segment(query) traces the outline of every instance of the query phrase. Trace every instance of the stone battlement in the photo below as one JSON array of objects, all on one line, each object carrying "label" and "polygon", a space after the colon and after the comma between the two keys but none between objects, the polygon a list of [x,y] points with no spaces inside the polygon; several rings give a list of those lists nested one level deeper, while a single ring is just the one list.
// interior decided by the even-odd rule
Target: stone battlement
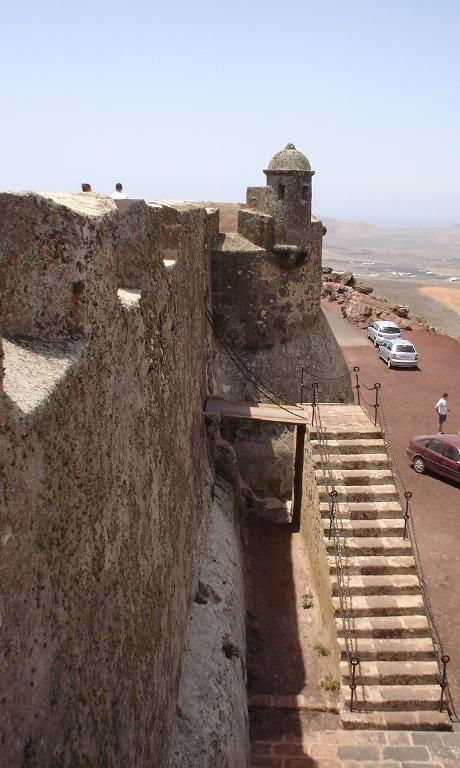
[{"label": "stone battlement", "polygon": [[207,256],[217,223],[216,214],[197,206],[132,202],[120,211],[112,200],[96,195],[55,196],[3,194],[0,198],[0,278],[2,289],[0,320],[3,337],[4,392],[0,396],[0,539],[2,552],[1,609],[3,663],[0,673],[3,707],[0,729],[1,748],[12,768],[58,764],[116,765],[165,764],[175,711],[183,640],[197,578],[199,558],[208,523],[212,477],[204,426],[203,405],[212,375],[211,340],[203,308],[210,294]]}]

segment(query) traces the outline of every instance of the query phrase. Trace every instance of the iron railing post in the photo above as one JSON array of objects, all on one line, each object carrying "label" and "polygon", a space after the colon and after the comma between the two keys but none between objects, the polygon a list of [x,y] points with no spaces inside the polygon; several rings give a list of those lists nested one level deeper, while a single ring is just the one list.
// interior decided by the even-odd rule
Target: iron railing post
[{"label": "iron railing post", "polygon": [[303,399],[304,383],[304,365],[302,365],[301,368],[301,376],[300,395],[300,404],[302,407],[303,403]]},{"label": "iron railing post", "polygon": [[352,712],[354,703],[355,696],[356,686],[355,678],[356,668],[359,663],[359,659],[355,656],[350,659],[351,669],[350,693],[350,712]]},{"label": "iron railing post", "polygon": [[313,394],[312,405],[312,421],[311,423],[313,427],[315,415],[315,409],[317,405],[317,393],[319,386],[318,382],[317,384],[315,381],[312,385]]},{"label": "iron railing post", "polygon": [[409,491],[405,491],[404,496],[406,500],[405,510],[404,513],[404,537],[403,535],[404,540],[406,539],[407,535],[407,528],[409,517],[409,504],[410,500],[412,497],[412,493]]},{"label": "iron railing post", "polygon": [[330,516],[329,514],[330,520],[328,538],[331,539],[333,522],[335,518],[335,508],[338,492],[334,489],[329,492],[330,500]]},{"label": "iron railing post", "polygon": [[444,655],[440,658],[443,665],[441,682],[440,683],[441,691],[440,706],[439,711],[441,712],[443,711],[444,695],[444,691],[448,684],[447,681],[447,673],[446,668],[451,658],[447,655]]},{"label": "iron railing post", "polygon": [[356,366],[352,369],[355,374],[356,378],[356,382],[355,387],[357,395],[357,404],[360,405],[360,391],[359,376],[360,366]]},{"label": "iron railing post", "polygon": [[374,384],[375,396],[375,402],[374,407],[375,411],[374,420],[374,426],[377,426],[378,415],[379,401],[379,391],[381,387],[381,383],[376,383]]}]

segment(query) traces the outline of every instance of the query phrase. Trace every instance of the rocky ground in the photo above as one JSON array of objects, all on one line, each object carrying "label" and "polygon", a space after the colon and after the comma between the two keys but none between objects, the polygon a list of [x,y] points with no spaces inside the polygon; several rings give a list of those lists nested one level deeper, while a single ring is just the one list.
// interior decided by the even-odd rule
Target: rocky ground
[{"label": "rocky ground", "polygon": [[460,289],[456,287],[435,286],[418,281],[390,280],[368,278],[365,285],[350,271],[336,271],[329,267],[323,267],[322,299],[339,305],[343,317],[363,329],[376,319],[390,320],[397,323],[402,330],[410,330],[420,324],[430,331],[460,339]]},{"label": "rocky ground", "polygon": [[329,301],[337,303],[340,307],[343,317],[362,328],[366,328],[373,320],[390,320],[397,323],[402,330],[412,330],[412,320],[408,305],[404,303],[393,303],[387,299],[375,296],[373,287],[358,282],[351,271],[338,272],[329,267],[323,267],[323,280],[321,296]]}]

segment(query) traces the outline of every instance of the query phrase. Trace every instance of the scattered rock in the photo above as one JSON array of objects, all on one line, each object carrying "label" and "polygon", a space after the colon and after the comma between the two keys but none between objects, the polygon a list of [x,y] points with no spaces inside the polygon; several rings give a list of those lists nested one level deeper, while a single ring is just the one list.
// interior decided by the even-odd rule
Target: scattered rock
[{"label": "scattered rock", "polygon": [[406,304],[402,304],[400,305],[393,305],[392,309],[398,316],[404,318],[408,317],[409,313],[409,308]]},{"label": "scattered rock", "polygon": [[325,278],[329,281],[338,283],[341,279],[343,273],[338,272],[334,271],[331,271]]},{"label": "scattered rock", "polygon": [[322,287],[322,295],[325,296],[330,296],[336,292],[339,286],[340,285],[332,282],[326,282]]},{"label": "scattered rock", "polygon": [[341,309],[342,315],[353,322],[357,323],[372,315],[372,307],[366,304],[362,304],[362,303],[353,299],[351,299],[341,305]]},{"label": "scattered rock", "polygon": [[[386,298],[377,296],[371,286],[356,283],[356,279],[351,271],[337,272],[328,267],[322,267],[323,281],[321,293],[322,298],[326,298],[330,301],[336,301],[340,306],[343,317],[365,329],[373,319],[389,320],[395,322],[404,330],[412,330],[412,321],[409,311],[409,307],[405,304],[393,304]],[[370,297],[366,302],[365,297]]]},{"label": "scattered rock", "polygon": [[345,286],[354,286],[356,281],[352,272],[344,272],[341,277],[340,279],[340,283]]}]

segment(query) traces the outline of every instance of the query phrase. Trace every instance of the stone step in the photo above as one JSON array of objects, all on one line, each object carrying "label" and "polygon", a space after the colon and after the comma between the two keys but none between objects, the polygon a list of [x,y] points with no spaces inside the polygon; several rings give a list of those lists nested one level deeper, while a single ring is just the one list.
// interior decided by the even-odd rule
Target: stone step
[{"label": "stone step", "polygon": [[[373,576],[351,575],[347,574],[346,581],[347,591],[351,596],[360,595],[407,595],[420,594],[420,583],[417,575],[389,575],[391,576],[379,575]],[[337,578],[331,580],[333,596],[338,595],[338,587]]]},{"label": "stone step", "polygon": [[[354,438],[348,439],[332,439],[327,441],[327,446],[329,454],[339,454],[343,455],[356,454],[363,454],[367,455],[373,453],[387,455],[385,444],[383,438],[371,438],[358,439]],[[311,442],[314,453],[319,452],[319,442],[314,438]]]},{"label": "stone step", "polygon": [[[378,555],[376,556],[389,556],[412,555],[412,550],[410,541],[395,537],[353,537],[341,537],[342,549],[345,557]],[[326,550],[331,554],[334,552],[334,539],[325,539]]]},{"label": "stone step", "polygon": [[[347,574],[355,574],[363,576],[388,575],[401,575],[416,574],[416,568],[415,561],[412,555],[406,556],[350,556],[344,559],[342,566],[345,570]],[[335,557],[332,553],[328,558],[330,573],[334,575],[337,571],[337,566]]]},{"label": "stone step", "polygon": [[348,707],[341,712],[341,720],[343,728],[349,730],[365,730],[428,731],[452,731],[452,725],[446,712],[427,711],[413,712],[408,711],[390,712],[350,712]]},{"label": "stone step", "polygon": [[[393,483],[393,476],[390,469],[332,469],[331,474],[335,486],[339,485],[352,486],[370,486],[387,485]],[[330,479],[328,474],[321,469],[315,469],[315,475],[319,489],[325,486],[330,487]]]},{"label": "stone step", "polygon": [[[403,537],[404,531],[404,519],[362,520],[350,520],[345,518],[339,517],[335,523],[336,528],[341,536],[370,537],[386,536],[395,537]],[[330,521],[327,517],[322,519],[325,536],[328,536]]]},{"label": "stone step", "polygon": [[[323,428],[323,437],[328,441],[328,446],[334,441],[345,441],[368,440],[382,439],[382,434],[380,428],[370,423],[369,426],[364,426],[355,428],[346,426],[326,427]],[[309,435],[312,442],[317,440],[318,436],[316,426],[317,425],[309,426]]]},{"label": "stone step", "polygon": [[[398,501],[398,495],[394,484],[378,485],[354,485],[334,485],[338,495],[337,498],[341,509],[341,503],[358,502],[392,501],[394,502]],[[323,485],[319,485],[318,490],[320,501],[325,501],[329,499],[329,489]]]},{"label": "stone step", "polygon": [[[382,639],[370,638],[360,638],[356,643],[356,655],[362,661],[428,661],[435,660],[435,655],[431,637],[418,638],[395,639],[387,638]],[[347,659],[347,650],[344,638],[338,638],[338,642],[342,659]]]},{"label": "stone step", "polygon": [[441,689],[439,685],[412,685],[366,685],[357,687],[355,703],[356,710],[383,711],[402,711],[439,710]]},{"label": "stone step", "polygon": [[[439,685],[440,678],[438,666],[436,661],[361,661],[356,667],[355,684],[360,685]],[[340,666],[341,679],[345,685],[349,685],[351,679],[347,661],[341,661]]]},{"label": "stone step", "polygon": [[[430,637],[430,629],[426,616],[416,615],[408,615],[404,616],[388,616],[360,617],[351,619],[351,633],[353,638],[398,638],[421,637]],[[336,629],[338,637],[344,637],[344,632],[343,624],[341,618],[336,618]]]},{"label": "stone step", "polygon": [[[421,595],[383,595],[352,596],[348,597],[348,612],[351,617],[370,617],[379,616],[383,617],[416,615],[417,616],[425,616],[425,609],[423,599]],[[341,605],[339,597],[333,597],[333,607],[337,616],[341,616]]]},{"label": "stone step", "polygon": [[[352,469],[356,470],[361,469],[376,469],[389,467],[389,460],[387,454],[329,454],[328,458],[328,462],[331,468],[339,470],[343,469],[347,470]],[[316,468],[322,465],[321,454],[313,454],[313,462]]]},{"label": "stone step", "polygon": [[[358,426],[341,424],[331,425],[323,425],[322,436],[328,440],[338,440],[342,441],[347,440],[358,440],[383,439],[380,428],[376,426],[369,420],[369,424],[362,424]],[[309,427],[309,435],[311,440],[317,440],[318,438],[316,423]]]},{"label": "stone step", "polygon": [[[367,519],[371,520],[380,519],[394,519],[403,517],[401,506],[398,501],[368,501],[366,502],[344,502],[340,503],[338,513],[342,518],[357,519]],[[330,506],[328,501],[320,502],[320,509],[322,517],[329,517]]]}]

